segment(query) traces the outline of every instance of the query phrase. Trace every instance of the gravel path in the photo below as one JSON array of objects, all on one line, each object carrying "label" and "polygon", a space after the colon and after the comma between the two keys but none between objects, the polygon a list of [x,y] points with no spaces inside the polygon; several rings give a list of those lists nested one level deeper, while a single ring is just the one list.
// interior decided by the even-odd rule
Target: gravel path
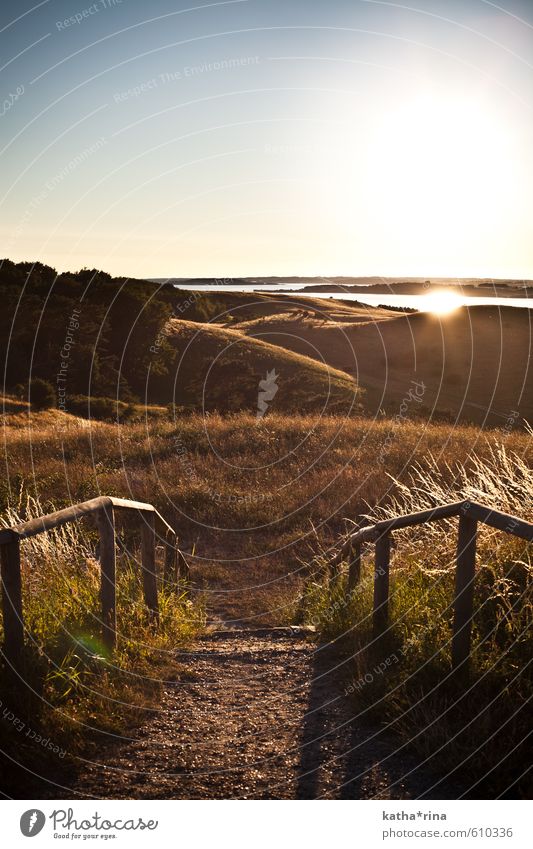
[{"label": "gravel path", "polygon": [[84,767],[65,796],[112,798],[262,799],[357,798],[433,798],[454,797],[441,785],[431,790],[435,778],[420,769],[410,756],[395,752],[396,741],[385,733],[354,718],[354,696],[344,697],[339,673],[328,672],[337,662],[329,647],[320,648],[310,637],[294,628],[255,630],[213,631],[197,641],[192,651],[178,653],[177,659],[182,672],[180,680],[166,686],[159,711],[136,732],[135,739],[112,744],[98,754],[100,763]]}]

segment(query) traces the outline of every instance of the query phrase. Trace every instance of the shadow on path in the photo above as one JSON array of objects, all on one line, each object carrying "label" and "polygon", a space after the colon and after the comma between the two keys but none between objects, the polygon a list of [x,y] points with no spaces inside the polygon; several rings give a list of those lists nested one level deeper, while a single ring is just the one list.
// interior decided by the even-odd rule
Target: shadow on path
[{"label": "shadow on path", "polygon": [[446,786],[429,766],[420,763],[422,759],[404,749],[399,738],[386,728],[382,728],[359,714],[356,694],[347,692],[350,661],[346,654],[342,655],[334,645],[318,646],[313,658],[307,710],[303,719],[296,799],[334,798],[341,799],[373,799],[457,798],[460,792],[457,787]]}]

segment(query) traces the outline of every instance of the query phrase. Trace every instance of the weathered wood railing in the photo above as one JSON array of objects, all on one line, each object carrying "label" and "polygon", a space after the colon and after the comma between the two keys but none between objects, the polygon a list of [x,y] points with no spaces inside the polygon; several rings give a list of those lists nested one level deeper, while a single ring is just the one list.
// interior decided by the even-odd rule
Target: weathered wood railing
[{"label": "weathered wood railing", "polygon": [[140,522],[141,536],[141,563],[144,599],[150,616],[156,624],[159,616],[157,579],[155,558],[156,548],[156,523],[160,526],[165,547],[164,581],[177,583],[179,579],[189,579],[188,566],[184,557],[177,547],[177,534],[151,504],[143,503],[106,496],[101,496],[0,531],[1,580],[4,636],[4,653],[12,667],[18,664],[24,643],[24,629],[20,551],[20,542],[25,539],[91,515],[95,516],[100,538],[99,556],[101,571],[101,583],[100,588],[102,635],[104,643],[112,649],[116,642],[116,548],[115,511],[129,511],[137,514]]},{"label": "weathered wood railing", "polygon": [[452,664],[455,669],[462,666],[470,658],[471,630],[473,613],[477,526],[478,522],[529,541],[533,541],[533,524],[474,502],[463,500],[415,513],[384,520],[361,528],[347,536],[330,561],[331,572],[337,576],[341,563],[348,562],[347,594],[352,594],[361,577],[361,548],[364,543],[375,543],[375,558],[373,612],[373,627],[375,639],[381,636],[388,630],[389,582],[391,535],[393,531],[455,516],[459,517],[457,548],[452,646]]}]

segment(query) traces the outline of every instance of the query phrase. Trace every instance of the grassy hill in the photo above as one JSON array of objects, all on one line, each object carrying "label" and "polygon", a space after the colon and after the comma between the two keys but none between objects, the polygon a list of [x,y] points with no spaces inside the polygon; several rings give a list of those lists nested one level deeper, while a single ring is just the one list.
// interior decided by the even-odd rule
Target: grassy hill
[{"label": "grassy hill", "polygon": [[314,356],[336,368],[353,375],[364,392],[365,409],[372,414],[381,409],[392,416],[397,413],[413,382],[423,384],[422,400],[411,406],[410,414],[445,415],[453,420],[503,427],[533,418],[533,371],[528,354],[532,343],[531,311],[509,307],[473,306],[443,317],[423,313],[402,315],[383,311],[365,321],[351,320],[346,313],[339,317],[333,309],[325,320],[322,314],[293,315],[279,312],[263,318],[237,324],[236,329],[308,356]]},{"label": "grassy hill", "polygon": [[166,329],[166,339],[176,352],[174,377],[175,403],[179,406],[227,412],[247,411],[255,412],[262,383],[270,375],[273,388],[272,398],[265,398],[269,408],[278,412],[301,412],[348,413],[360,403],[354,378],[332,367],[255,337],[249,337],[241,332],[216,325],[172,319]]},{"label": "grassy hill", "polygon": [[[473,306],[445,316],[410,313],[299,294],[217,291],[201,292],[145,281],[115,278],[96,270],[60,274],[42,264],[5,262],[0,266],[0,294],[4,308],[0,319],[1,358],[5,365],[5,390],[23,401],[28,399],[27,388],[30,378],[45,379],[55,390],[58,370],[64,374],[68,412],[85,415],[87,396],[98,399],[103,418],[107,416],[105,398],[118,399],[121,415],[136,415],[136,404],[161,407],[171,403],[183,408],[225,412],[256,411],[261,382],[270,374],[272,398],[267,409],[293,413],[323,410],[332,413],[363,409],[370,414],[404,415],[406,397],[409,417],[437,418],[509,429],[533,418],[533,380],[529,355],[532,340],[531,311],[509,307]],[[65,344],[71,347],[67,365],[64,356]],[[413,385],[418,387],[416,402],[412,402]],[[91,416],[98,412],[92,403]]]},{"label": "grassy hill", "polygon": [[[1,417],[5,474],[0,479],[0,524],[5,526],[103,493],[153,503],[177,533],[190,565],[193,591],[189,599],[177,588],[160,588],[161,620],[157,630],[143,608],[138,529],[125,517],[117,517],[117,555],[119,644],[111,664],[100,650],[100,582],[96,528],[81,522],[23,541],[21,551],[30,690],[15,702],[15,714],[75,757],[92,757],[82,739],[88,726],[124,736],[147,710],[157,710],[163,688],[189,671],[174,663],[176,652],[204,626],[204,603],[211,618],[248,626],[311,622],[326,636],[348,634],[354,662],[345,672],[355,683],[368,673],[374,683],[356,696],[378,704],[377,723],[391,723],[450,771],[470,758],[474,778],[494,775],[504,788],[522,774],[520,743],[532,686],[524,671],[531,653],[531,551],[520,541],[480,528],[474,628],[474,683],[456,700],[435,688],[449,672],[456,524],[396,533],[391,572],[392,647],[402,661],[378,676],[370,629],[374,552],[363,551],[363,583],[346,606],[341,582],[330,582],[324,568],[331,547],[355,522],[470,496],[530,518],[532,431],[500,432],[470,425],[418,420],[443,415],[507,426],[505,415],[531,417],[530,311],[476,307],[441,318],[330,300],[249,293],[199,293],[87,271],[59,277],[42,265],[26,286],[27,263],[2,268],[0,294],[5,308],[0,318],[9,389]],[[62,349],[70,335],[72,355],[67,371],[67,409],[30,410],[23,391],[30,375],[54,382]],[[10,777],[17,760],[39,772],[44,756],[4,723],[0,744],[13,759],[4,772]],[[424,390],[401,411],[415,380]],[[361,403],[372,413],[386,408],[391,416],[362,415]],[[157,570],[163,571],[164,547],[157,545]],[[93,421],[94,404],[111,413]],[[266,415],[256,418],[262,392]]]},{"label": "grassy hill", "polygon": [[253,293],[243,295],[224,292],[199,293],[146,281],[116,278],[94,269],[58,275],[54,269],[38,263],[13,263],[4,259],[0,264],[0,297],[4,306],[0,322],[0,358],[5,364],[4,391],[26,403],[31,379],[48,382],[53,403],[72,414],[89,415],[87,397],[92,398],[90,415],[99,418],[112,418],[117,408],[122,418],[136,416],[138,403],[157,408],[172,402],[184,407],[229,412],[257,409],[259,383],[270,375],[278,390],[270,393],[280,411],[348,412],[354,405],[355,384],[352,376],[337,371],[326,362],[317,365],[316,351],[310,350],[312,357],[295,355],[284,346],[275,348],[266,340],[252,339],[231,329],[236,322],[264,317],[283,308],[289,315],[305,309],[319,310],[314,298],[292,303],[288,297],[277,300]]}]

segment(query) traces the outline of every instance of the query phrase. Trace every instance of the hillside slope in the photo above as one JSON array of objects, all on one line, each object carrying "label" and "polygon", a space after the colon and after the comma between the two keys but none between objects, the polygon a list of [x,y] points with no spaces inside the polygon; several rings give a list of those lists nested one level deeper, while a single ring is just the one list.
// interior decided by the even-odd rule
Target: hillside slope
[{"label": "hillside slope", "polygon": [[[261,416],[269,409],[278,412],[301,412],[348,413],[359,405],[359,391],[353,377],[328,365],[273,344],[266,340],[250,337],[238,331],[212,324],[173,319],[167,324],[166,341],[175,349],[174,378],[174,403],[181,406],[230,412],[258,410]],[[260,401],[267,405],[257,407]]]},{"label": "hillside slope", "polygon": [[475,306],[461,309],[446,317],[423,313],[407,315],[390,314],[389,320],[357,322],[328,320],[312,315],[293,317],[281,314],[237,325],[242,332],[321,360],[354,376],[365,393],[364,402],[366,411],[374,413],[382,409],[394,416],[415,380],[420,384],[421,399],[411,407],[410,414],[418,412],[444,414],[454,419],[495,426],[533,419],[533,372],[530,360],[533,338],[532,311],[510,307]]}]

